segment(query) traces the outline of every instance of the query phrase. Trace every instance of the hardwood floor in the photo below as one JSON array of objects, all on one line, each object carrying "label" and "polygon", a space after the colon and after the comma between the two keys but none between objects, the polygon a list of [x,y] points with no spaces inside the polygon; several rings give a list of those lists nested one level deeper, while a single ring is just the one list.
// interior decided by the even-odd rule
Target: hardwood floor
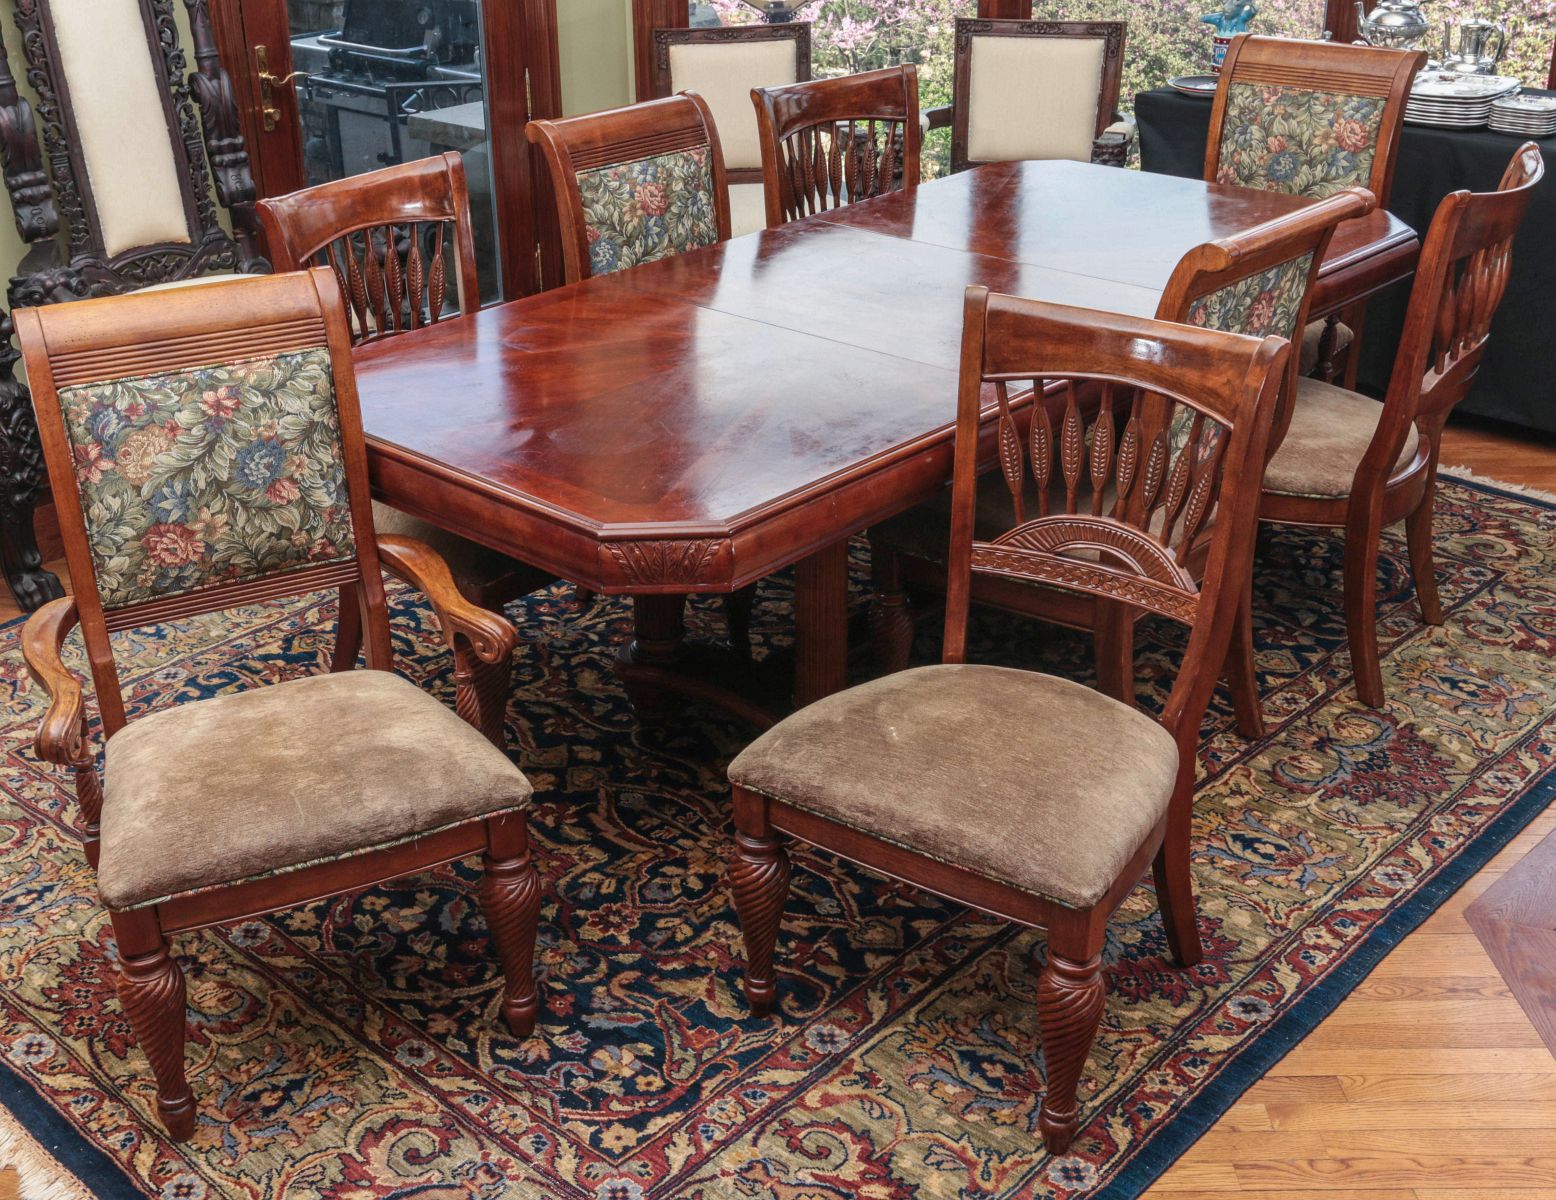
[{"label": "hardwood floor", "polygon": [[[1146,1194],[1152,1200],[1546,1200],[1556,1196],[1556,1062],[1464,918],[1465,908],[1556,829],[1556,808],[1542,814],[1454,897],[1403,942],[1325,1022],[1257,1084]],[[1503,481],[1556,492],[1556,439],[1542,440],[1483,425],[1452,426],[1445,436],[1443,462]],[[7,596],[0,604],[0,619],[17,615]]]},{"label": "hardwood floor", "polygon": [[[1555,807],[1539,816],[1473,879],[1396,948],[1332,1015],[1247,1093],[1146,1195],[1147,1200],[1548,1200],[1556,1196],[1556,1061],[1463,916],[1469,905],[1556,830]],[[1556,439],[1541,440],[1467,422],[1446,431],[1442,462],[1506,482],[1556,492]],[[1545,886],[1556,891],[1556,871]]]}]

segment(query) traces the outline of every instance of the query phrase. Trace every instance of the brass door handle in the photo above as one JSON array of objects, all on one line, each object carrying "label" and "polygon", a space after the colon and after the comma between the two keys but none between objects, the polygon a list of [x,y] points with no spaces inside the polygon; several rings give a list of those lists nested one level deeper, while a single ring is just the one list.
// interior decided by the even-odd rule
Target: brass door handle
[{"label": "brass door handle", "polygon": [[260,88],[261,114],[264,132],[273,132],[278,126],[282,114],[274,90],[290,83],[295,79],[308,77],[308,72],[293,71],[283,77],[278,77],[271,73],[268,63],[268,46],[260,45],[254,48],[255,61]]}]

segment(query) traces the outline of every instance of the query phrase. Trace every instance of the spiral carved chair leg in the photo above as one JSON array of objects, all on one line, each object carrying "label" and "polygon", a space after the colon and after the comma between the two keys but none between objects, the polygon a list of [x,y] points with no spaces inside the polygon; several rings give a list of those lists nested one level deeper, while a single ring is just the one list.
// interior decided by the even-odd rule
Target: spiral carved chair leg
[{"label": "spiral carved chair leg", "polygon": [[754,1016],[770,1015],[775,1001],[776,983],[773,961],[776,942],[789,887],[790,869],[789,856],[770,825],[765,799],[736,787],[734,791],[736,834],[736,848],[729,870],[729,881],[746,948],[745,993]]},{"label": "spiral carved chair leg", "polygon": [[539,1009],[539,994],[534,975],[534,956],[542,896],[541,881],[530,851],[525,817],[519,813],[488,819],[488,850],[483,861],[483,875],[480,887],[480,903],[505,977],[502,1013],[509,1028],[516,1037],[527,1038],[534,1032]]},{"label": "spiral carved chair leg", "polygon": [[1039,979],[1037,994],[1040,1034],[1045,1063],[1046,1088],[1038,1119],[1046,1148],[1055,1155],[1065,1153],[1079,1128],[1077,1093],[1079,1080],[1101,1019],[1105,1001],[1105,985],[1101,972],[1101,932],[1096,933],[1095,944],[1056,947],[1051,930],[1048,961]]},{"label": "spiral carved chair leg", "polygon": [[193,1133],[195,1121],[194,1101],[185,1076],[183,1053],[187,1022],[185,981],[180,970],[169,954],[167,944],[154,916],[147,911],[111,914],[120,960],[116,983],[120,1002],[141,1049],[149,1061],[156,1084],[158,1114],[172,1139],[185,1140]]}]

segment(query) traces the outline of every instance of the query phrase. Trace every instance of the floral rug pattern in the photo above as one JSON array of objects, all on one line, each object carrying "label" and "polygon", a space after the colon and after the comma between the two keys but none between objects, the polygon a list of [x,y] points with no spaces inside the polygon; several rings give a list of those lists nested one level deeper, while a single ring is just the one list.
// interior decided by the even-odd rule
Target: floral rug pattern
[{"label": "floral rug pattern", "polygon": [[[788,1200],[1135,1197],[1264,1070],[1547,800],[1556,747],[1556,510],[1524,497],[1448,482],[1439,505],[1439,568],[1448,623],[1435,631],[1419,624],[1400,540],[1386,542],[1382,614],[1388,708],[1376,713],[1355,704],[1345,652],[1338,539],[1294,530],[1261,537],[1255,618],[1270,735],[1252,746],[1238,738],[1222,695],[1207,719],[1195,846],[1205,962],[1190,972],[1171,968],[1148,883],[1128,900],[1109,930],[1107,1011],[1082,1084],[1083,1128],[1071,1154],[1054,1160],[1040,1148],[1034,986],[1044,938],[800,848],[782,937],[779,1018],[751,1020],[738,994],[739,937],[721,877],[729,830],[722,767],[750,733],[717,714],[692,708],[639,728],[609,668],[629,621],[624,605],[604,600],[582,615],[563,589],[512,606],[522,634],[510,715],[511,747],[538,789],[533,822],[548,895],[541,926],[542,1024],[534,1040],[516,1042],[498,1020],[499,982],[475,899],[474,864],[175,940],[190,988],[187,1062],[200,1116],[192,1142],[170,1143],[154,1120],[152,1081],[111,990],[112,935],[71,832],[76,816],[64,774],[37,762],[29,747],[42,699],[24,675],[13,625],[0,632],[0,980],[0,1104],[100,1196],[611,1200],[766,1197]],[[133,711],[320,670],[328,659],[334,600],[323,597],[115,636]],[[1089,650],[1083,639],[987,613],[977,618],[973,657],[1085,677]],[[411,592],[393,594],[396,649],[406,674],[448,698],[451,676],[430,615]],[[1182,642],[1164,625],[1140,638],[1142,696],[1153,703]],[[754,625],[760,653],[786,640],[787,584],[765,584]],[[692,631],[718,636],[719,609],[697,603]],[[916,654],[934,659],[939,627],[926,613]]]}]

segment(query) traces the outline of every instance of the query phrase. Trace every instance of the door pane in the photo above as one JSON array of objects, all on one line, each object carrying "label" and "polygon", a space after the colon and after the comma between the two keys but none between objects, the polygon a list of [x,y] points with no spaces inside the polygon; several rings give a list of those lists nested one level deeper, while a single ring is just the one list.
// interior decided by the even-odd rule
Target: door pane
[{"label": "door pane", "polygon": [[454,150],[462,153],[469,185],[483,301],[499,298],[500,287],[481,31],[481,0],[287,0],[296,91],[303,128],[305,168],[310,185]]}]

